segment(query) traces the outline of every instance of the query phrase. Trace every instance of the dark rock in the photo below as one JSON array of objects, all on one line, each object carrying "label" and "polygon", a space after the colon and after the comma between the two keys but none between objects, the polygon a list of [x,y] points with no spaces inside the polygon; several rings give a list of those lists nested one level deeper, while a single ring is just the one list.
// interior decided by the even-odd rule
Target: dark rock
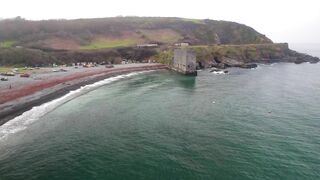
[{"label": "dark rock", "polygon": [[244,64],[239,67],[243,68],[250,69],[258,67],[258,65],[253,63],[248,63],[250,64]]},{"label": "dark rock", "polygon": [[227,67],[227,65],[223,63],[219,63],[214,67],[221,69],[226,69]]},{"label": "dark rock", "polygon": [[295,64],[301,64],[305,61],[294,61]]},{"label": "dark rock", "polygon": [[213,67],[216,66],[218,63],[215,59],[213,59],[210,64],[212,68]]},{"label": "dark rock", "polygon": [[198,63],[196,67],[197,70],[202,69],[206,68],[205,67],[204,64],[205,63],[201,61],[199,62]]},{"label": "dark rock", "polygon": [[221,63],[221,62],[220,58],[216,57],[214,57],[213,62],[216,62],[217,64],[220,63]]},{"label": "dark rock", "polygon": [[307,54],[301,53],[291,50],[290,51],[290,57],[295,60],[291,61],[294,62],[296,64],[300,64],[305,62],[316,63],[320,61],[320,59],[318,57],[314,57]]}]

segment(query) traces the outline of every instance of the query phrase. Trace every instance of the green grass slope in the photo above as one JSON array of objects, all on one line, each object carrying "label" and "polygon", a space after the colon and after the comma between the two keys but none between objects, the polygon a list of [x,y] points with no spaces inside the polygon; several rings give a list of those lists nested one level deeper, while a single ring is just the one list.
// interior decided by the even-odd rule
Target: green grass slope
[{"label": "green grass slope", "polygon": [[[252,28],[245,25],[233,22],[209,20],[186,19],[180,18],[150,17],[115,17],[113,18],[79,19],[75,20],[58,20],[30,21],[18,18],[0,21],[0,43],[10,46],[7,42],[12,42],[16,45],[32,48],[73,49],[94,49],[113,48],[134,46],[139,43],[158,43],[163,45],[167,45],[179,42],[188,42],[194,45],[232,44],[251,44],[272,43],[272,41]],[[61,42],[57,41],[61,38]]]}]

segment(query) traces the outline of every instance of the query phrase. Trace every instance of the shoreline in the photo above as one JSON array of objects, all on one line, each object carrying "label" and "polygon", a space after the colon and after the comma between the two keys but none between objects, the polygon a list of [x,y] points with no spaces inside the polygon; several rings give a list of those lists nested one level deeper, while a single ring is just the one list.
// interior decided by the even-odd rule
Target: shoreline
[{"label": "shoreline", "polygon": [[[108,78],[133,72],[167,69],[167,66],[159,64],[148,64],[140,66],[134,67],[129,67],[114,69],[109,69],[93,73],[89,73],[79,74],[74,74],[64,78],[56,79],[49,80],[49,82],[43,82],[20,88],[15,91],[22,92],[21,96],[13,99],[6,98],[10,100],[4,102],[0,104],[0,126],[34,107],[50,101],[60,97],[64,95],[73,90],[75,90],[83,86]],[[0,95],[5,97],[5,93],[11,93],[7,91],[8,92],[1,92]],[[33,88],[32,91],[24,92],[27,88]]]}]

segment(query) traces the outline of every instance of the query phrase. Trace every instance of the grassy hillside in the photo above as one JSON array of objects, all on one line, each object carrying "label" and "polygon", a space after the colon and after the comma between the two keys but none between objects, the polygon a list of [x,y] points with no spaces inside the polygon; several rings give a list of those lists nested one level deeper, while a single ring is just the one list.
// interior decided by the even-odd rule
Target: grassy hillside
[{"label": "grassy hillside", "polygon": [[118,39],[101,39],[93,40],[90,44],[81,46],[80,49],[85,50],[103,49],[116,48],[126,47],[135,46],[137,42],[135,39],[129,39],[131,38],[124,39],[120,39],[120,38]]},{"label": "grassy hillside", "polygon": [[8,40],[6,41],[4,41],[0,43],[0,47],[5,48],[11,48],[15,42],[16,41],[12,41]]},{"label": "grassy hillside", "polygon": [[[234,62],[232,59],[241,63],[282,61],[299,63],[307,61],[314,62],[319,60],[312,57],[300,54],[290,50],[287,44],[273,44],[272,41],[252,28],[245,25],[233,22],[209,20],[155,17],[115,17],[113,18],[81,19],[73,20],[58,20],[30,21],[19,18],[0,21],[0,65],[33,66],[45,66],[53,63],[62,64],[69,64],[75,62],[104,62],[119,63],[124,59],[128,59],[136,61],[146,61],[150,59],[154,59],[161,63],[170,64],[173,56],[172,52],[175,47],[171,45],[180,42],[187,42],[192,45],[188,47],[196,51],[198,61],[205,65],[212,63],[216,60],[227,65]],[[160,46],[156,48],[136,48],[135,46],[141,43],[158,43]]]},{"label": "grassy hillside", "polygon": [[244,25],[232,22],[208,20],[202,20],[175,18],[149,17],[115,17],[113,18],[83,19],[73,20],[57,20],[35,21],[30,21],[19,18],[0,21],[0,41],[3,46],[13,46],[11,45],[33,48],[66,49],[70,50],[93,49],[113,48],[134,46],[139,43],[147,43],[152,42],[166,45],[178,42],[188,42],[194,45],[233,44],[250,44],[271,43],[271,40],[256,31],[252,28]]}]

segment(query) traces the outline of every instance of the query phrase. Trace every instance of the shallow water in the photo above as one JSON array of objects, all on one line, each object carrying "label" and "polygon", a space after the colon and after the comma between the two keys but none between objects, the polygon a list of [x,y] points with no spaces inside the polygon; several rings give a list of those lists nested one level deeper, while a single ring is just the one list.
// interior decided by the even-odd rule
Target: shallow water
[{"label": "shallow water", "polygon": [[197,77],[186,77],[168,71],[148,72],[123,78],[82,91],[69,99],[63,98],[49,109],[38,107],[21,118],[0,128],[0,179],[201,179],[320,179],[320,64],[275,64],[270,66],[262,65],[253,70],[231,69],[229,75],[216,75],[202,70]]}]

